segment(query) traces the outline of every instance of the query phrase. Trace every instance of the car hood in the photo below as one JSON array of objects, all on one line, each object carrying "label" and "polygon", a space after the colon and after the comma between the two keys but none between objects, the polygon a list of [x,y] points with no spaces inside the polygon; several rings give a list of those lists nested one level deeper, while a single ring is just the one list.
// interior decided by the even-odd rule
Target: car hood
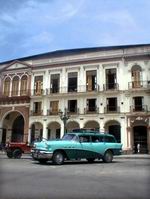
[{"label": "car hood", "polygon": [[71,145],[69,144],[76,142],[74,141],[60,140],[49,140],[51,141],[47,141],[35,142],[34,145],[36,148],[46,148],[48,146],[62,146],[65,145],[63,146]]}]

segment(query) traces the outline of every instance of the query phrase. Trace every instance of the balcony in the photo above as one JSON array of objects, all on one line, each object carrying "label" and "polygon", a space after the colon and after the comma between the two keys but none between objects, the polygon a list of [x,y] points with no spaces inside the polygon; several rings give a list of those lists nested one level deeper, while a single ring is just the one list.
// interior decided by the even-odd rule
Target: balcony
[{"label": "balcony", "polygon": [[29,103],[30,101],[30,90],[25,90],[19,91],[20,90],[16,91],[14,93],[14,91],[7,93],[0,93],[0,104],[5,104],[3,105],[8,104],[14,104],[25,103]]},{"label": "balcony", "polygon": [[48,109],[47,112],[48,117],[49,116],[54,115],[58,115],[59,114],[59,110],[54,110]]},{"label": "balcony", "polygon": [[148,106],[146,105],[135,105],[137,106],[133,105],[131,106],[130,107],[130,111],[133,112],[147,112],[148,110]]},{"label": "balcony", "polygon": [[68,94],[81,93],[94,92],[98,92],[99,90],[99,85],[94,85],[96,86],[92,89],[88,89],[86,85],[79,85],[81,86],[70,88],[72,87],[67,88],[69,87],[60,87],[56,89],[55,90],[50,88],[46,89],[46,92],[42,92],[45,93],[47,95],[51,95],[51,94],[55,95],[60,94]]},{"label": "balcony", "polygon": [[133,81],[128,83],[128,88],[131,89],[150,89],[150,81]]},{"label": "balcony", "polygon": [[78,115],[79,113],[79,108],[69,108],[71,109],[66,109],[66,110],[69,116],[70,115]]},{"label": "balcony", "polygon": [[41,96],[46,95],[46,90],[40,89],[38,90],[35,89],[31,90],[31,96]]},{"label": "balcony", "polygon": [[117,83],[110,83],[108,84],[104,84],[103,86],[103,90],[106,91],[110,91],[119,90],[119,84]]},{"label": "balcony", "polygon": [[99,108],[95,106],[96,107],[90,107],[84,108],[84,114],[98,114],[99,112]]},{"label": "balcony", "polygon": [[43,110],[31,110],[30,112],[30,116],[43,116]]},{"label": "balcony", "polygon": [[120,113],[120,107],[116,106],[111,106],[107,105],[109,106],[104,107],[104,113]]}]

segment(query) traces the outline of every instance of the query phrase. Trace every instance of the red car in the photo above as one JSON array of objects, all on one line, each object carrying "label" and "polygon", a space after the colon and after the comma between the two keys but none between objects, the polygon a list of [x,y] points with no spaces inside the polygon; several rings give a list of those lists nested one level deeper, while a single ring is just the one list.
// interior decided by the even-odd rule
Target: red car
[{"label": "red car", "polygon": [[6,153],[8,158],[14,158],[18,159],[21,158],[22,154],[25,153],[30,153],[31,149],[31,146],[30,145],[26,143],[21,143],[11,142],[7,144],[6,147]]}]

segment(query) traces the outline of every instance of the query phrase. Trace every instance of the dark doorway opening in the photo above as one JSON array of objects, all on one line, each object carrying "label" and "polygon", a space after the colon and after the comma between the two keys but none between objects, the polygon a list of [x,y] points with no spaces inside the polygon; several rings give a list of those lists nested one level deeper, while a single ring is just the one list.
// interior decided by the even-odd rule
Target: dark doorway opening
[{"label": "dark doorway opening", "polygon": [[[134,143],[134,152],[137,153],[148,153],[147,137],[147,127],[145,126],[136,126],[134,127],[133,127]],[[138,149],[139,147],[139,151]]]},{"label": "dark doorway opening", "polygon": [[33,124],[31,128],[31,143],[33,143],[35,139],[35,125]]},{"label": "dark doorway opening", "polygon": [[109,126],[109,134],[112,134],[116,139],[118,143],[121,143],[121,137],[120,133],[121,135],[120,130],[120,125],[113,125]]},{"label": "dark doorway opening", "polygon": [[14,142],[23,142],[24,130],[24,119],[22,115],[19,116],[14,120],[12,128],[12,137],[11,141]]}]

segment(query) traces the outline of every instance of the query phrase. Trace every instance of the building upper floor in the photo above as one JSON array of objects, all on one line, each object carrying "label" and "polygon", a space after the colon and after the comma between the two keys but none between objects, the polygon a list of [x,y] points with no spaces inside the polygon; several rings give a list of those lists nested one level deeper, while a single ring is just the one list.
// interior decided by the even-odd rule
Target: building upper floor
[{"label": "building upper floor", "polygon": [[92,48],[56,51],[52,52],[20,59],[16,62],[15,60],[1,63],[0,90],[0,102],[5,103],[8,101],[11,103],[15,101],[19,102],[19,100],[29,102],[29,99],[39,98],[42,96],[57,96],[59,97],[71,95],[81,96],[105,95],[107,99],[107,94],[111,93],[119,95],[123,92],[135,92],[139,93],[138,96],[142,96],[140,93],[144,91],[146,95],[149,93],[150,87],[150,45],[145,45],[117,46],[112,47]]}]

